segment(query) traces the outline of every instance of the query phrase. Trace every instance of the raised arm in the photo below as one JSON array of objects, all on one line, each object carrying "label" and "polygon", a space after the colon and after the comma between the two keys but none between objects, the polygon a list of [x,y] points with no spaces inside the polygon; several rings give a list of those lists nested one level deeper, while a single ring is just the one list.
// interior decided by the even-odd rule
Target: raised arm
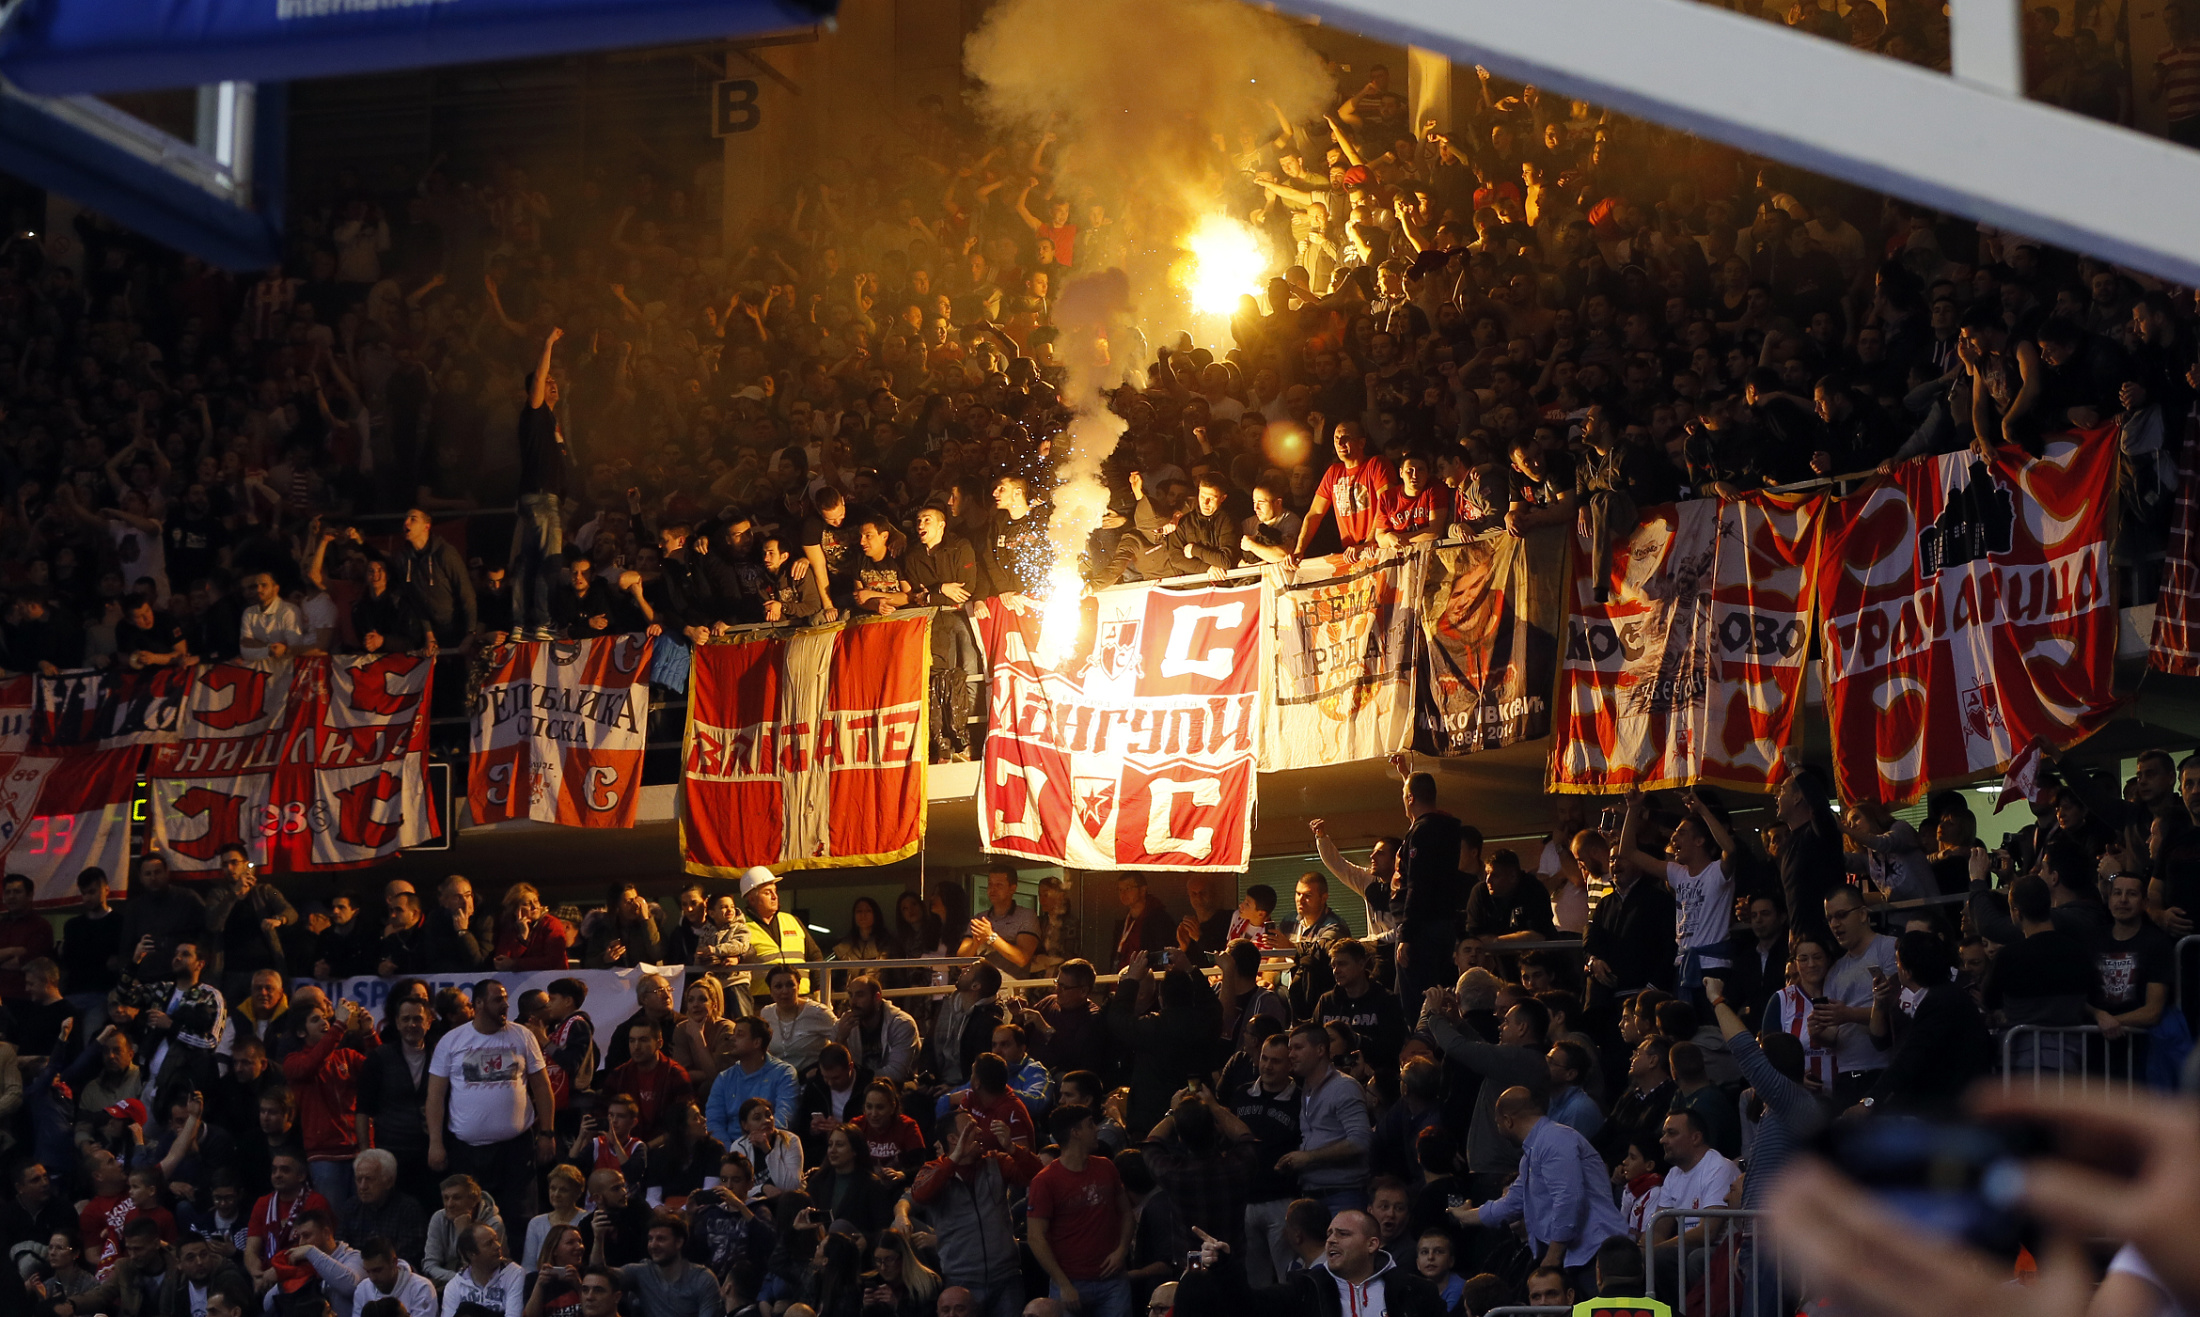
[{"label": "raised arm", "polygon": [[[544,406],[553,351],[556,344],[562,338],[563,330],[553,326],[546,335],[534,378],[530,396],[530,406],[538,408]],[[493,282],[490,286],[492,299],[496,296]]]}]

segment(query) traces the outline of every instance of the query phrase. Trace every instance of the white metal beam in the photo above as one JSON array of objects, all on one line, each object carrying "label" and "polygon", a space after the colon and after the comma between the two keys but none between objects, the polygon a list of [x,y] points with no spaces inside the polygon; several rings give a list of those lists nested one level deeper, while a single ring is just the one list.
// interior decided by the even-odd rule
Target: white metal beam
[{"label": "white metal beam", "polygon": [[1952,0],[1950,6],[1952,67],[1955,78],[2013,97],[2022,97],[2024,80],[2021,0]]},{"label": "white metal beam", "polygon": [[1290,7],[1396,43],[1432,48],[1559,92],[2155,274],[2177,283],[2200,286],[2200,247],[2191,217],[2200,214],[2200,153],[2035,102],[1986,91],[1961,80],[1689,0],[1289,0]]}]

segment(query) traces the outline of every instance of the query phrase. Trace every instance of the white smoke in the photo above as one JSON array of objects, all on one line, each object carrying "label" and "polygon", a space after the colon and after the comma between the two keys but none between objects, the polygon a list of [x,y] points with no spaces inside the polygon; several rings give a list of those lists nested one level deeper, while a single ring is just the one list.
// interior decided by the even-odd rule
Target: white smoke
[{"label": "white smoke", "polygon": [[[1158,341],[1163,326],[1189,323],[1190,304],[1182,284],[1191,234],[1225,210],[1226,171],[1248,132],[1265,139],[1279,131],[1278,113],[1297,124],[1325,109],[1334,89],[1318,58],[1279,17],[1231,0],[1002,0],[966,45],[966,67],[980,85],[979,110],[998,130],[1030,137],[1045,131],[1056,134],[1055,194],[1075,199],[1072,218],[1085,225],[1088,199],[1105,206],[1115,222],[1122,272],[1072,279],[1056,306],[1072,421],[1060,463],[1052,532],[1057,554],[1048,626],[1057,627],[1055,613],[1072,611],[1078,554],[1107,507],[1099,468],[1122,434],[1123,422],[1105,408],[1100,391],[1143,363],[1130,361],[1132,323],[1144,323],[1147,341]],[[1099,335],[1108,336],[1108,358],[1101,357]]]}]

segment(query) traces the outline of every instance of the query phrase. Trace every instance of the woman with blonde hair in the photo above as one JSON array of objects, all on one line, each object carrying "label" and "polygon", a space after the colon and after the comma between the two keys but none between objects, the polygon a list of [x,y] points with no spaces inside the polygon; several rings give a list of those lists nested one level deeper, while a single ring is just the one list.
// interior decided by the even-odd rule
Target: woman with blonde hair
[{"label": "woman with blonde hair", "polygon": [[499,971],[563,970],[569,967],[568,949],[573,939],[563,922],[550,913],[533,884],[519,883],[507,890],[502,901],[503,912],[497,921],[495,951],[492,962]]},{"label": "woman with blonde hair", "polygon": [[581,1205],[585,1192],[585,1178],[577,1165],[561,1162],[548,1171],[547,1188],[550,1210],[534,1217],[527,1224],[523,1245],[517,1259],[525,1270],[535,1271],[546,1240],[560,1227],[578,1227],[584,1217]]},{"label": "woman with blonde hair", "polygon": [[710,975],[696,975],[689,979],[683,998],[683,1019],[676,1029],[671,1056],[688,1071],[694,1092],[707,1093],[717,1075],[733,1063],[733,1024],[725,1018],[723,985]]}]

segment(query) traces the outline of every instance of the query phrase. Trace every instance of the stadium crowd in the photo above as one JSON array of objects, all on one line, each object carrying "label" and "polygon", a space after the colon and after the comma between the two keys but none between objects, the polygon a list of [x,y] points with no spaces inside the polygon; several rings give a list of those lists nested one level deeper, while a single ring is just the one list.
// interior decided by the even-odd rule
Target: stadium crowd
[{"label": "stadium crowd", "polygon": [[[1117,877],[1121,922],[1080,934],[1060,879],[1044,878],[1029,905],[1013,868],[993,866],[976,905],[952,882],[901,896],[892,919],[860,897],[828,959],[762,868],[715,896],[699,883],[661,907],[628,883],[570,922],[520,883],[484,912],[466,878],[338,894],[304,916],[233,847],[216,882],[194,891],[148,855],[118,908],[94,869],[58,939],[18,875],[0,884],[0,1128],[10,1183],[0,1236],[23,1284],[0,1283],[0,1308],[51,1317],[239,1317],[255,1308],[292,1317],[613,1317],[928,1317],[1216,1312],[1252,1298],[1295,1312],[1430,1316],[1655,1291],[1675,1301],[1741,1284],[1752,1312],[1788,1313],[1810,1293],[1763,1282],[1758,1228],[1689,1212],[1760,1208],[1834,1117],[1946,1116],[1995,1065],[1994,1028],[2093,1025],[2088,1034],[2024,1033],[2011,1070],[2051,1076],[2176,1066],[2162,1022],[2200,866],[2200,762],[2148,753],[2125,801],[2091,814],[2072,789],[1997,853],[1953,843],[1971,826],[1960,800],[1935,800],[1936,857],[1908,823],[1830,813],[1811,769],[1798,766],[1763,829],[1742,827],[1708,794],[1657,811],[1640,795],[1592,829],[1570,814],[1528,852],[1490,848],[1401,760],[1403,827],[1356,865],[1315,821],[1320,861],[1289,894],[1195,874],[1177,911],[1135,873]],[[571,969],[640,968],[632,1007],[605,1011]],[[1964,905],[1903,903],[1905,868],[1930,891],[1947,870]],[[372,1012],[326,986],[363,974],[387,989]],[[517,997],[498,974],[556,975]],[[1331,896],[1356,905],[1354,937]]]},{"label": "stadium crowd", "polygon": [[[2200,763],[2149,752],[2129,785],[2066,768],[2051,808],[1992,854],[1960,795],[1936,796],[1923,823],[1829,802],[1811,769],[1791,772],[1767,828],[1743,828],[1708,792],[1599,822],[1563,812],[1541,848],[1491,850],[1404,764],[1404,827],[1358,865],[1315,823],[1323,865],[1285,894],[1194,877],[1184,911],[1124,874],[1120,926],[1080,931],[1059,880],[1022,906],[1014,872],[992,871],[981,908],[950,884],[851,909],[830,973],[773,966],[824,956],[763,872],[660,902],[628,885],[571,920],[522,883],[481,909],[467,880],[341,893],[303,914],[238,851],[203,892],[144,856],[118,908],[95,870],[57,940],[20,878],[0,885],[0,1135],[11,1193],[0,1231],[23,1285],[0,1283],[0,1310],[56,1317],[610,1317],[1212,1314],[1252,1296],[1288,1312],[1423,1315],[1711,1287],[1756,1241],[1692,1210],[1762,1207],[1819,1125],[1837,1113],[1942,1112],[1995,1063],[1992,1027],[2094,1025],[2097,1037],[2022,1053],[2025,1070],[2172,1065],[2160,1022],[2200,897]],[[171,256],[100,220],[0,251],[0,668],[52,672],[320,652],[435,651],[458,663],[512,637],[709,633],[1032,590],[1045,568],[1064,375],[1050,310],[1066,279],[1118,263],[1139,235],[1137,206],[1060,178],[1062,143],[982,134],[934,99],[909,119],[906,149],[830,158],[731,247],[693,193],[660,179],[524,172],[344,190],[300,208],[292,261],[247,281]],[[1331,113],[1237,142],[1217,202],[1265,243],[1275,275],[1231,317],[1227,350],[1117,335],[1110,515],[1086,554],[1095,584],[1593,518],[1611,535],[1647,504],[1854,473],[1915,457],[2071,430],[2125,449],[2124,589],[2153,591],[2196,388],[2193,297],[2099,262],[1785,171],[1713,145],[1492,80],[1452,133],[1414,122],[1380,66],[1343,82]],[[978,657],[964,628],[935,628],[935,756],[965,757]],[[514,997],[491,973],[686,965],[684,980],[644,979],[631,1017],[594,1019],[580,978]],[[1904,54],[1924,38],[1860,3],[1828,35]],[[307,983],[357,975],[390,981],[375,1012]],[[964,956],[951,984],[862,961]],[[2065,62],[2077,100],[2096,51]],[[1355,938],[1331,898],[1366,907]]]}]

